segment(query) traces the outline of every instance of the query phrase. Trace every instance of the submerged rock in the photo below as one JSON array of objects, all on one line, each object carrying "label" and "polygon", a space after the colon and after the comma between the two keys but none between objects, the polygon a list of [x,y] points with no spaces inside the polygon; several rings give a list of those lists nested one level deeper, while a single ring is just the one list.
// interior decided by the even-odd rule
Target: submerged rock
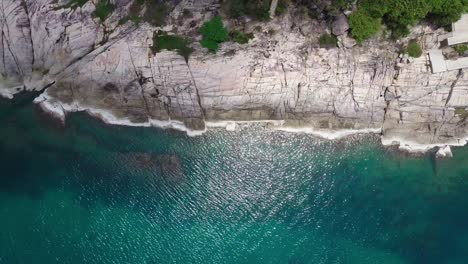
[{"label": "submerged rock", "polygon": [[144,180],[150,183],[166,182],[173,183],[180,183],[185,179],[181,158],[176,155],[159,155],[148,153],[129,153],[127,154],[122,154],[121,158],[129,168],[140,171],[142,175],[147,175]]}]

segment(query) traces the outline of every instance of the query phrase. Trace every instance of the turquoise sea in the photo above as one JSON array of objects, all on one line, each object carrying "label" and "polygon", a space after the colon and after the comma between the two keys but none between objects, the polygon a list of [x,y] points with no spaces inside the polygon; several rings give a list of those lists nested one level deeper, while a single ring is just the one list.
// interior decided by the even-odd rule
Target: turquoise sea
[{"label": "turquoise sea", "polygon": [[461,264],[468,263],[468,148],[456,148],[452,159],[436,160],[432,154],[416,157],[393,152],[380,146],[378,137],[368,135],[354,136],[338,141],[329,141],[306,135],[267,131],[257,127],[246,128],[239,132],[211,131],[202,136],[190,138],[180,132],[155,129],[109,126],[82,113],[71,114],[65,127],[54,123],[32,105],[27,95],[12,101],[0,100],[0,263],[244,263],[329,264],[336,263],[357,264],[436,263]]}]

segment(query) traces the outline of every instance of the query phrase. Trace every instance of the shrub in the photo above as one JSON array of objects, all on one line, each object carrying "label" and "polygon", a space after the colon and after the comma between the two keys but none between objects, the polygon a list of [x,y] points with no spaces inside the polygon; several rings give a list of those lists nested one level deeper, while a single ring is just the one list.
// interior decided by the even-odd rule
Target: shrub
[{"label": "shrub", "polygon": [[[227,0],[225,4],[229,16],[233,18],[238,18],[245,15],[249,16],[257,20],[264,21],[269,20],[270,0]],[[279,1],[285,1],[281,0]]]},{"label": "shrub", "polygon": [[351,8],[353,1],[354,0],[333,0],[331,4],[332,5],[327,6],[325,11],[328,17],[334,17],[340,14],[341,12],[342,11]]},{"label": "shrub", "polygon": [[409,33],[408,27],[411,26],[425,18],[439,26],[447,26],[459,19],[461,15],[468,7],[468,0],[382,0],[378,1],[372,0],[362,0],[358,2],[358,10],[350,16],[355,20],[350,24],[353,35],[361,39],[357,40],[361,42],[376,33],[375,27],[377,22],[383,21],[392,32],[392,37],[397,38],[405,36]]},{"label": "shrub", "polygon": [[277,15],[282,15],[286,13],[288,8],[289,2],[289,0],[279,0],[278,3],[275,13]]},{"label": "shrub", "polygon": [[161,26],[165,25],[165,21],[168,14],[170,10],[169,6],[165,3],[159,0],[147,0],[146,3],[146,10],[143,16],[143,20],[149,23],[154,26]]},{"label": "shrub", "polygon": [[133,22],[137,24],[141,21],[140,13],[144,4],[145,4],[145,0],[134,0],[131,5],[129,10],[128,19],[126,20],[130,20]]},{"label": "shrub", "polygon": [[204,23],[200,30],[201,34],[202,34],[203,38],[201,45],[206,48],[210,51],[214,53],[219,49],[219,44],[224,42],[229,39],[228,32],[224,25],[220,16],[216,16],[209,21]]},{"label": "shrub", "polygon": [[351,33],[354,39],[359,43],[361,43],[375,34],[380,30],[381,24],[381,19],[369,16],[366,12],[362,10],[357,10],[359,11],[353,13],[349,18],[349,22],[351,29]]},{"label": "shrub", "polygon": [[422,51],[421,47],[417,41],[415,40],[411,40],[408,45],[406,49],[406,53],[410,56],[414,58],[417,58],[421,56],[422,55]]},{"label": "shrub", "polygon": [[73,0],[68,3],[68,4],[63,7],[68,8],[76,9],[77,7],[81,7],[89,1],[90,0]]},{"label": "shrub", "polygon": [[252,33],[246,33],[236,30],[232,31],[231,30],[230,36],[232,41],[237,42],[235,43],[245,44],[249,42],[249,40],[254,38],[254,34]]},{"label": "shrub", "polygon": [[193,17],[193,13],[188,9],[183,9],[183,10],[182,14],[183,18],[191,18]]},{"label": "shrub", "polygon": [[462,119],[467,119],[468,117],[468,110],[466,108],[462,107],[456,107],[455,110],[455,115],[457,115]]},{"label": "shrub", "polygon": [[99,18],[101,22],[104,22],[108,17],[114,11],[115,7],[110,2],[110,0],[101,0],[97,3],[96,8],[93,14],[94,16]]},{"label": "shrub", "polygon": [[190,46],[190,41],[185,38],[179,36],[173,35],[167,35],[167,33],[159,31],[159,32],[153,34],[153,45],[150,49],[155,53],[159,52],[162,50],[171,50],[169,51],[175,50],[180,55],[188,62],[189,56],[192,54],[193,50]]},{"label": "shrub", "polygon": [[324,34],[320,36],[319,41],[320,47],[325,48],[332,48],[337,46],[337,39],[335,36],[328,34]]},{"label": "shrub", "polygon": [[130,18],[127,16],[122,18],[118,21],[118,25],[123,25],[128,22]]},{"label": "shrub", "polygon": [[468,52],[468,45],[464,44],[460,44],[455,46],[455,49],[461,57],[462,56],[467,52]]}]

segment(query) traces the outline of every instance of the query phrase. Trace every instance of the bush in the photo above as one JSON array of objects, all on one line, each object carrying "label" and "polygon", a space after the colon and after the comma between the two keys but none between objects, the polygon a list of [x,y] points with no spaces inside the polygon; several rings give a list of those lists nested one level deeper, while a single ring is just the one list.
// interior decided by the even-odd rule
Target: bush
[{"label": "bush", "polygon": [[216,16],[209,21],[204,23],[200,30],[201,34],[202,34],[203,38],[201,45],[206,48],[210,51],[214,53],[219,49],[219,44],[224,42],[229,39],[228,32],[224,25],[220,16]]},{"label": "bush", "polygon": [[[225,6],[227,10],[229,16],[233,18],[238,18],[245,15],[261,21],[265,21],[269,20],[270,0],[229,0],[225,2]],[[284,1],[286,0],[279,0]]]},{"label": "bush", "polygon": [[167,35],[167,33],[159,31],[161,32],[154,33],[153,38],[153,45],[151,48],[154,54],[163,50],[171,50],[169,51],[175,50],[180,55],[188,62],[189,56],[192,54],[193,50],[190,46],[190,41],[185,38],[179,36],[173,35]]},{"label": "bush", "polygon": [[321,48],[332,48],[337,46],[337,39],[335,36],[328,34],[322,34],[319,39],[319,43]]},{"label": "bush", "polygon": [[282,15],[286,13],[288,8],[289,2],[289,0],[279,0],[278,3],[275,13],[275,15]]},{"label": "bush", "polygon": [[422,51],[421,47],[417,41],[415,40],[411,40],[408,45],[406,49],[406,53],[410,56],[414,58],[417,58],[421,56],[422,55]]},{"label": "bush", "polygon": [[68,8],[76,9],[77,7],[81,7],[89,1],[90,0],[73,0],[68,3],[68,4],[63,7]]},{"label": "bush", "polygon": [[110,0],[101,0],[97,3],[96,8],[93,14],[94,16],[99,18],[101,22],[104,22],[111,14],[114,11],[115,7],[110,2]]},{"label": "bush", "polygon": [[468,0],[382,0],[378,1],[372,0],[361,0],[358,4],[358,10],[350,16],[355,20],[350,24],[353,35],[361,42],[370,37],[377,32],[376,27],[377,22],[383,21],[392,32],[392,37],[397,38],[405,36],[409,33],[408,27],[411,26],[425,18],[439,26],[446,26],[458,20],[463,12],[468,8]]},{"label": "bush", "polygon": [[352,6],[353,0],[333,0],[331,4],[332,5],[327,6],[325,11],[326,11],[327,16],[331,17],[335,17],[341,13],[342,11],[350,9]]},{"label": "bush", "polygon": [[[154,26],[164,26],[166,18],[169,12],[169,6],[161,0],[134,0],[130,6],[128,15],[120,20],[118,24],[124,24],[129,20],[138,25],[142,21],[147,22]],[[146,4],[146,12],[142,15],[140,14],[143,8]]]},{"label": "bush", "polygon": [[353,13],[349,18],[349,22],[351,29],[351,33],[354,39],[359,43],[361,43],[375,34],[380,30],[381,25],[381,21],[379,18],[375,18],[370,16],[365,12],[361,10]]},{"label": "bush", "polygon": [[182,14],[183,18],[191,18],[193,17],[193,13],[188,9],[183,9],[183,10]]},{"label": "bush", "polygon": [[455,46],[455,49],[461,57],[462,56],[467,52],[468,52],[468,45],[464,44],[460,44]]},{"label": "bush", "polygon": [[[146,10],[143,16],[143,20],[149,23],[154,26],[161,26],[165,25],[166,19],[167,16],[170,10],[169,6],[167,4],[160,0],[147,0],[146,3]],[[138,1],[140,0],[135,0]]]},{"label": "bush", "polygon": [[254,38],[254,34],[252,33],[246,33],[236,30],[232,31],[231,30],[230,36],[232,41],[237,42],[235,43],[245,44],[249,42],[249,40]]}]

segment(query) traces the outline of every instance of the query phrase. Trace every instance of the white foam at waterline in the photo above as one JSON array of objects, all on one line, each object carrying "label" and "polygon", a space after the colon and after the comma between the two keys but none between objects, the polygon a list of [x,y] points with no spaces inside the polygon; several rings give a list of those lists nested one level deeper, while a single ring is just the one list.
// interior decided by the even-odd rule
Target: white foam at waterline
[{"label": "white foam at waterline", "polygon": [[441,143],[431,144],[423,144],[408,140],[396,137],[389,138],[383,137],[381,139],[382,145],[387,146],[394,146],[398,145],[398,149],[412,153],[424,153],[432,149],[437,148],[443,148],[449,146],[463,146],[467,144],[468,138],[462,139],[456,142]]},{"label": "white foam at waterline", "polygon": [[234,122],[230,122],[232,123],[228,123],[227,127],[226,125],[226,130],[228,131],[232,131],[231,132],[236,130],[236,123]]},{"label": "white foam at waterline", "polygon": [[40,96],[36,97],[33,101],[33,103],[35,103],[45,112],[49,114],[54,118],[55,118],[61,121],[60,122],[64,123],[66,118],[66,114],[63,109],[62,104],[58,103],[55,103],[49,100],[48,101],[49,97],[47,95],[41,94]]},{"label": "white foam at waterline", "polygon": [[436,154],[437,157],[440,158],[453,157],[453,152],[452,154],[450,146],[446,146],[444,147],[439,149]]},{"label": "white foam at waterline", "polygon": [[64,123],[66,118],[65,113],[61,107],[52,103],[48,102],[49,101],[46,101],[38,103],[39,107],[45,112],[51,115],[55,118],[60,120],[61,123]]},{"label": "white foam at waterline", "polygon": [[13,99],[14,97],[14,92],[13,94],[10,90],[4,89],[0,89],[0,97],[2,97],[8,99]]},{"label": "white foam at waterline", "polygon": [[377,134],[381,133],[381,128],[356,129],[329,130],[317,129],[310,127],[292,128],[294,127],[277,127],[273,129],[287,132],[298,133],[302,133],[309,134],[323,138],[331,140],[343,138],[351,135],[358,134]]},{"label": "white foam at waterline", "polygon": [[227,131],[231,132],[236,131],[238,125],[247,124],[270,124],[274,126],[281,126],[284,124],[284,120],[259,120],[243,121],[239,121],[228,120],[224,121],[205,121],[205,126],[208,128],[223,128]]},{"label": "white foam at waterline", "polygon": [[93,108],[82,108],[81,112],[82,111],[86,112],[90,115],[99,119],[103,121],[104,123],[114,125],[119,125],[133,127],[151,127],[151,126],[150,122],[146,122],[136,123],[132,122],[130,119],[126,118],[119,118],[117,117],[109,111]]},{"label": "white foam at waterline", "polygon": [[[71,104],[51,103],[52,99],[45,93],[34,100],[34,102],[40,104],[43,109],[64,121],[66,112],[73,112],[84,111],[108,124],[129,126],[136,127],[156,127],[164,129],[175,129],[187,133],[188,136],[199,136],[203,134],[210,128],[224,128],[228,130],[234,128],[238,124],[245,124],[268,123],[276,126],[272,129],[286,132],[297,133],[305,133],[332,140],[341,138],[355,134],[364,134],[368,133],[381,134],[381,128],[369,129],[347,129],[332,131],[334,130],[326,130],[316,129],[309,127],[298,128],[286,127],[282,127],[284,120],[264,120],[242,121],[205,121],[205,130],[192,130],[185,126],[183,122],[175,120],[162,121],[153,119],[148,122],[140,123],[134,123],[125,118],[118,118],[109,111],[94,108],[84,107],[77,104],[69,105]],[[424,153],[434,148],[444,148],[448,146],[465,146],[468,140],[468,137],[459,141],[455,142],[435,144],[422,144],[407,140],[395,137],[391,138],[381,137],[381,141],[384,146],[398,145],[399,149],[411,153]]]},{"label": "white foam at waterline", "polygon": [[156,127],[164,129],[173,129],[187,133],[188,136],[192,137],[196,136],[200,136],[206,132],[207,131],[206,127],[204,130],[193,130],[188,128],[183,122],[175,120],[170,120],[164,121],[152,119],[151,118],[150,123],[153,127]]}]

